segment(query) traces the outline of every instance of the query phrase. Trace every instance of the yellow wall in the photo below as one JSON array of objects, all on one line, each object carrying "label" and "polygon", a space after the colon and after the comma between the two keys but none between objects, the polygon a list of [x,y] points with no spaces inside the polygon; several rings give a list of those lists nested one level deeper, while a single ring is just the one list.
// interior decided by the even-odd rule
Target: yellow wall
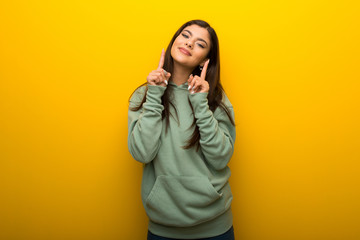
[{"label": "yellow wall", "polygon": [[147,220],[140,200],[141,164],[132,159],[127,149],[127,100],[134,88],[144,82],[148,73],[157,67],[162,48],[166,48],[175,31],[185,22],[192,19],[205,19],[216,29],[220,41],[222,82],[235,108],[237,131],[235,153],[231,161],[235,238],[246,240],[351,240],[360,239],[359,175],[360,145],[359,117],[360,89],[359,5],[356,0],[346,1],[305,0],[301,1],[161,1],[157,2],[139,1],[37,1],[0,1],[0,237],[5,240],[94,239],[145,239]]}]

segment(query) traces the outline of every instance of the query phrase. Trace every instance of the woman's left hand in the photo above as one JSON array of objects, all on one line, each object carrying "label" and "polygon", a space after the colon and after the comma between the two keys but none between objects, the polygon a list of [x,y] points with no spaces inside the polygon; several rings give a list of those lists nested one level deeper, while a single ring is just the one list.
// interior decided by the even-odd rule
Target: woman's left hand
[{"label": "woman's left hand", "polygon": [[208,92],[209,90],[209,85],[207,81],[205,80],[207,68],[210,60],[209,58],[205,63],[201,73],[201,75],[200,77],[196,75],[194,76],[190,75],[189,79],[188,80],[188,90],[189,90],[191,94],[201,92]]}]

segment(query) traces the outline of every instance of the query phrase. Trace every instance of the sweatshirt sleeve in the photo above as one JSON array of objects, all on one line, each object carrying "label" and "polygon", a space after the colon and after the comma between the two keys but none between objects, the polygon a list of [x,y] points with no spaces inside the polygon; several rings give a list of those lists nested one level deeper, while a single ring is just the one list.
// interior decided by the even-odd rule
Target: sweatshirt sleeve
[{"label": "sweatshirt sleeve", "polygon": [[[161,103],[161,98],[166,88],[167,87],[148,85],[148,89],[145,102],[143,104],[142,108],[137,111],[128,110],[128,148],[130,153],[133,157],[136,160],[143,163],[149,163],[155,158],[160,146],[160,138],[162,130],[162,112],[164,107]],[[139,92],[135,92],[130,101],[129,108],[139,104],[144,95],[142,93],[139,98]]]},{"label": "sweatshirt sleeve", "polygon": [[[209,108],[207,97],[208,93],[196,93],[189,95],[194,111],[197,125],[199,129],[200,135],[199,143],[202,151],[208,164],[212,166],[215,170],[220,170],[226,167],[233,153],[234,149],[235,136],[236,136],[235,126],[231,123],[229,118],[224,110],[219,107],[213,112]],[[229,101],[227,105],[234,120],[234,111],[232,106]]]}]

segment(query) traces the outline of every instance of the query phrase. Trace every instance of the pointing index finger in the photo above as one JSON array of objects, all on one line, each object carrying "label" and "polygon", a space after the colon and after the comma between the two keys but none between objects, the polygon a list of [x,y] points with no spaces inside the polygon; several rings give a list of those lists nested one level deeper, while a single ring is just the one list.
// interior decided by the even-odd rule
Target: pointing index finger
[{"label": "pointing index finger", "polygon": [[158,68],[159,69],[161,69],[163,67],[165,58],[165,52],[163,48],[162,51],[159,63]]},{"label": "pointing index finger", "polygon": [[207,69],[210,59],[208,59],[205,63],[201,72],[201,76],[199,76],[203,79],[205,79],[206,75]]}]

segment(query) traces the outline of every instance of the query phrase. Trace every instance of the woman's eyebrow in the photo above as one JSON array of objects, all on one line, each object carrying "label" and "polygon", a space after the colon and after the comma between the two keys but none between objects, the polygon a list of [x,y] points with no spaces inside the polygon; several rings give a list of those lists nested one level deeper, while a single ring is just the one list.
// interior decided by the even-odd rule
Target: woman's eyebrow
[{"label": "woman's eyebrow", "polygon": [[[200,38],[197,39],[206,43],[206,45],[208,45],[206,41],[204,39]],[[183,30],[186,31],[192,36],[192,33],[188,30]]]}]

